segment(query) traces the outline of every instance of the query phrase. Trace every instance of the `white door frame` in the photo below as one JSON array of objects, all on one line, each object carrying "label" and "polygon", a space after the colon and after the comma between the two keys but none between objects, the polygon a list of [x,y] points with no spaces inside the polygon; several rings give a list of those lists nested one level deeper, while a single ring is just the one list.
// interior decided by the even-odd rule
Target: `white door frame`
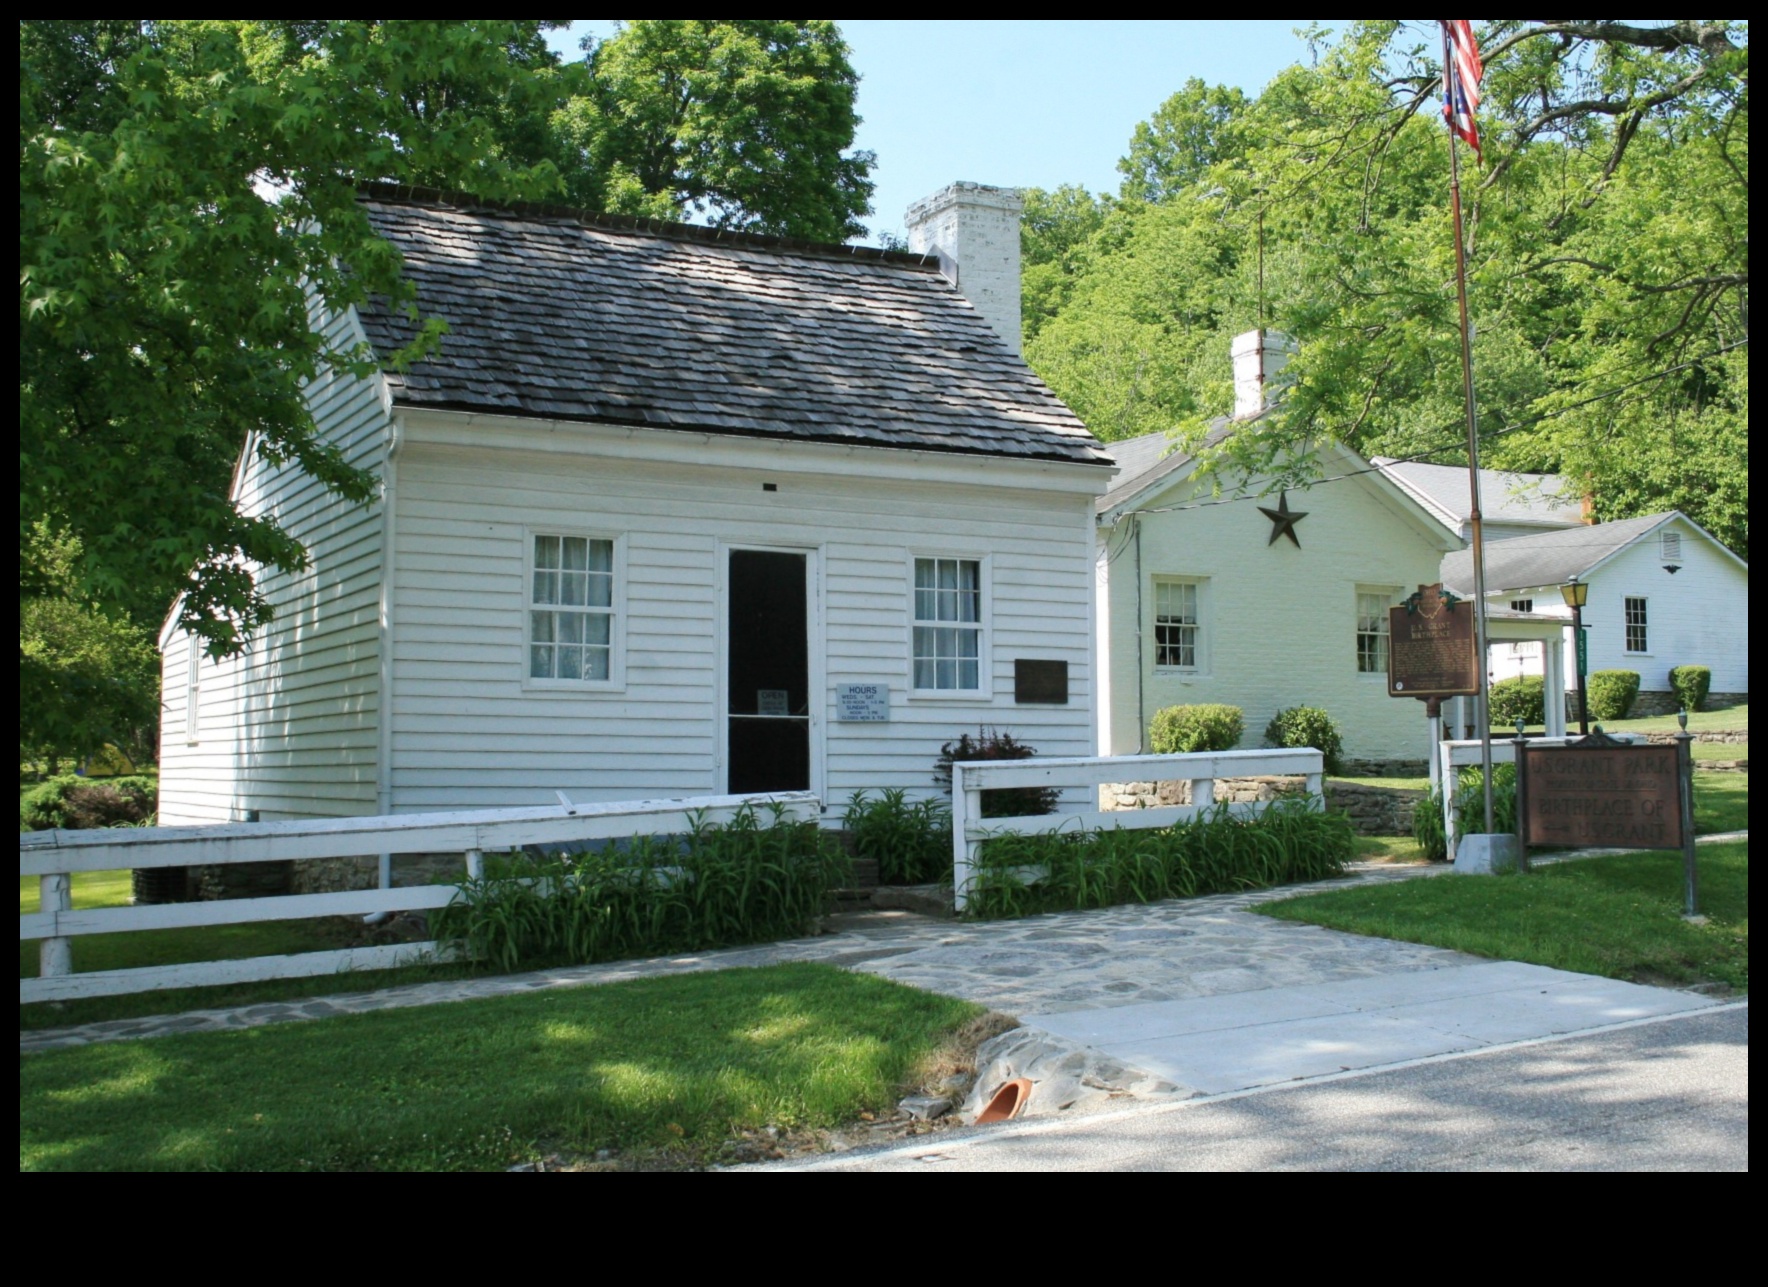
[{"label": "white door frame", "polygon": [[715,755],[711,793],[724,794],[728,783],[729,727],[729,666],[730,554],[736,550],[802,555],[805,559],[806,616],[808,663],[807,689],[810,789],[827,807],[825,792],[826,772],[825,718],[827,705],[823,592],[823,545],[788,545],[768,542],[720,539],[717,543],[715,657]]}]

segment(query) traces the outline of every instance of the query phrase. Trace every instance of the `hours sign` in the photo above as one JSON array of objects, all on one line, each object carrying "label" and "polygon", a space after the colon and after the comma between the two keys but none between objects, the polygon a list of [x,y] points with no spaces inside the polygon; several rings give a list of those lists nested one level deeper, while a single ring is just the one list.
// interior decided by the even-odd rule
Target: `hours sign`
[{"label": "hours sign", "polygon": [[1440,584],[1422,587],[1402,605],[1389,609],[1389,696],[1422,698],[1464,695],[1479,691],[1473,605],[1444,593]]}]

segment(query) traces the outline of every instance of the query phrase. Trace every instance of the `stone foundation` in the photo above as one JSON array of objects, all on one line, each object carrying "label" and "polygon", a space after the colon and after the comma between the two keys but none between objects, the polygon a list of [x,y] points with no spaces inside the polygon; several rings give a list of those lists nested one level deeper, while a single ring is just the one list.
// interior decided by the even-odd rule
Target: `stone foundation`
[{"label": "stone foundation", "polygon": [[[289,893],[304,894],[364,890],[377,888],[379,868],[377,856],[349,857],[293,861]],[[398,888],[457,883],[465,879],[465,861],[463,853],[395,855],[392,860],[392,887]]]},{"label": "stone foundation", "polygon": [[292,862],[285,860],[196,866],[187,868],[186,890],[190,899],[203,900],[243,899],[286,895],[292,892]]}]

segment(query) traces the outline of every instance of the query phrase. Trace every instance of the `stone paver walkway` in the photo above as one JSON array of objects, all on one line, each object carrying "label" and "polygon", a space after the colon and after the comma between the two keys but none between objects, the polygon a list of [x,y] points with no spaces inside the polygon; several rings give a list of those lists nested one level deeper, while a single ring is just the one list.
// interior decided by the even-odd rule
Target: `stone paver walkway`
[{"label": "stone paver walkway", "polygon": [[[398,986],[380,990],[20,1032],[20,1052],[189,1032],[234,1030],[342,1015],[709,970],[811,960],[874,974],[1017,1014],[1119,1006],[1413,971],[1469,962],[1475,958],[1440,949],[1352,935],[1249,914],[1246,907],[1310,890],[1345,887],[1343,879],[1234,894],[982,923],[951,922],[902,912],[838,919],[838,931],[812,938],[688,955]],[[1357,864],[1351,882],[1385,882],[1443,873],[1448,867]]]}]

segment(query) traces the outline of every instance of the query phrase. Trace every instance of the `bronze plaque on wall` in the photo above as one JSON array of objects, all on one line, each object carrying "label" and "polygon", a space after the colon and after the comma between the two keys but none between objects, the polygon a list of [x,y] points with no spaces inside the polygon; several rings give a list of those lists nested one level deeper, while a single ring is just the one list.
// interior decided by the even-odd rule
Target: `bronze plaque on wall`
[{"label": "bronze plaque on wall", "polygon": [[1527,747],[1523,752],[1523,844],[1528,845],[1606,846],[1656,849],[1682,846],[1678,759],[1674,746],[1578,747]]},{"label": "bronze plaque on wall", "polygon": [[1441,594],[1441,585],[1422,587],[1409,604],[1389,609],[1388,687],[1390,696],[1422,698],[1467,695],[1479,691],[1473,603],[1465,601],[1451,602]]},{"label": "bronze plaque on wall", "polygon": [[1015,702],[1019,704],[1067,704],[1069,700],[1068,675],[1068,663],[1063,660],[1043,660],[1015,659]]}]

